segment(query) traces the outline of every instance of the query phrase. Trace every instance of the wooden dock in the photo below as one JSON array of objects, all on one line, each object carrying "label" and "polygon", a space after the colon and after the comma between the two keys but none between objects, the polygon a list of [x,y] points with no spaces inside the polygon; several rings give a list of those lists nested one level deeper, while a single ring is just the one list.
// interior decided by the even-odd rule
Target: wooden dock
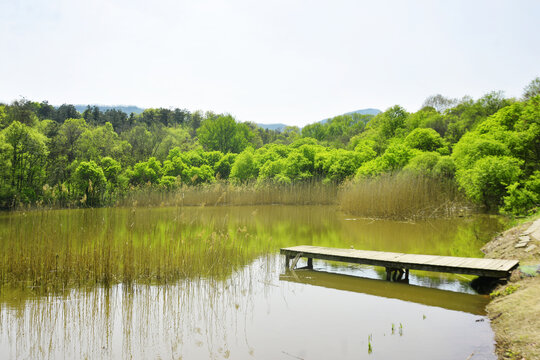
[{"label": "wooden dock", "polygon": [[510,272],[519,265],[519,260],[511,260],[457,257],[430,255],[423,255],[362,250],[333,248],[304,245],[280,249],[280,253],[286,257],[286,268],[289,268],[289,262],[293,259],[292,267],[294,268],[299,258],[307,258],[308,268],[313,268],[312,259],[318,259],[386,267],[387,280],[399,280],[403,278],[408,279],[409,270],[418,270],[449,273],[474,275],[495,278],[504,278],[509,276]]}]

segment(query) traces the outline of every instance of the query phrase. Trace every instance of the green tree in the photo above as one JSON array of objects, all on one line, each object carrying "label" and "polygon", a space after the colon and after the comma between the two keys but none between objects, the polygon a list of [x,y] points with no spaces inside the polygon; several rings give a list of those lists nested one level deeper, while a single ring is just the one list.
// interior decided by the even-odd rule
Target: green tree
[{"label": "green tree", "polygon": [[216,176],[216,178],[221,179],[228,179],[230,175],[232,167],[234,163],[237,156],[237,154],[229,153],[230,154],[226,154],[214,165],[214,169]]},{"label": "green tree", "polygon": [[243,131],[241,126],[237,124],[234,118],[229,115],[213,118],[205,119],[200,127],[197,131],[197,134],[200,142],[206,150],[220,151],[224,153],[230,153],[228,152],[239,153],[247,146],[248,142],[245,131],[250,131],[245,129]]},{"label": "green tree", "polygon": [[184,179],[187,177],[184,174],[188,167],[184,162],[180,156],[176,156],[166,160],[163,163],[162,172],[164,176],[168,176],[177,177],[179,176]]},{"label": "green tree", "polygon": [[199,167],[192,166],[188,168],[184,173],[188,184],[192,185],[196,185],[204,183],[210,183],[215,181],[213,169],[207,165],[203,165]]},{"label": "green tree", "polygon": [[418,153],[418,150],[414,150],[400,142],[396,141],[388,146],[385,152],[380,156],[372,160],[365,162],[358,170],[356,174],[359,177],[379,175],[388,172],[394,172],[402,169],[414,155]]},{"label": "green tree", "polygon": [[39,104],[37,111],[36,109],[36,114],[40,120],[48,119],[50,120],[54,119],[55,115],[56,109],[46,101],[44,101]]},{"label": "green tree", "polygon": [[413,172],[418,174],[427,175],[434,175],[434,171],[441,158],[440,154],[436,152],[422,152],[410,159],[410,160],[403,170]]},{"label": "green tree", "polygon": [[0,130],[1,130],[8,126],[8,121],[7,117],[6,106],[2,104],[0,104]]},{"label": "green tree", "polygon": [[153,157],[151,157],[145,162],[140,162],[135,164],[131,178],[130,182],[135,185],[153,184],[157,184],[160,177],[162,173],[162,165],[160,161]]},{"label": "green tree", "polygon": [[62,104],[55,112],[55,117],[53,120],[57,121],[59,123],[63,123],[65,120],[70,119],[76,119],[81,118],[81,115],[72,104]]},{"label": "green tree", "polygon": [[304,155],[307,155],[299,149],[290,153],[284,161],[284,168],[281,173],[287,178],[293,181],[300,181],[309,179],[313,177],[314,162]]},{"label": "green tree", "polygon": [[138,125],[121,134],[121,139],[128,141],[131,146],[131,151],[130,156],[132,163],[139,162],[143,161],[149,158],[153,153],[155,148],[158,146],[159,140],[156,136],[149,131],[145,125]]},{"label": "green tree", "polygon": [[336,182],[341,182],[355,174],[357,170],[363,162],[367,161],[361,152],[345,150],[343,149],[334,149],[327,151],[321,151],[317,153],[315,161],[315,166],[322,175],[329,180]]},{"label": "green tree", "polygon": [[48,151],[46,144],[47,140],[45,136],[34,129],[17,121],[14,121],[0,133],[1,142],[7,144],[2,149],[9,162],[8,167],[1,173],[8,178],[9,184],[28,200],[36,200],[45,176],[44,169]]},{"label": "green tree", "polygon": [[508,147],[504,144],[496,140],[489,136],[483,135],[479,135],[475,133],[468,133],[456,144],[452,156],[454,159],[458,170],[471,168],[480,159],[487,156],[501,156],[510,155]]},{"label": "green tree", "polygon": [[26,99],[22,98],[23,99],[13,101],[11,105],[7,109],[7,123],[18,122],[24,124],[28,126],[33,126],[37,124],[38,119],[34,111],[35,109],[34,103]]},{"label": "green tree", "polygon": [[436,151],[444,147],[444,141],[440,135],[435,130],[428,128],[417,128],[410,133],[405,139],[405,145],[406,145],[414,149],[431,152]]},{"label": "green tree", "polygon": [[535,96],[540,95],[540,77],[537,77],[531,81],[524,89],[523,98],[526,100],[530,99]]},{"label": "green tree", "polygon": [[464,190],[468,197],[482,204],[488,209],[495,209],[503,203],[503,199],[507,194],[507,187],[513,183],[517,182],[522,172],[520,168],[523,162],[518,159],[507,156],[486,156],[475,162],[474,166],[469,169],[462,169],[457,171],[456,178],[460,187]]},{"label": "green tree", "polygon": [[436,95],[429,96],[424,102],[422,106],[423,108],[430,107],[434,109],[438,112],[441,113],[455,105],[458,101],[457,99],[446,98],[440,94],[436,94]]},{"label": "green tree", "polygon": [[257,178],[258,174],[258,169],[256,165],[252,148],[248,148],[238,155],[231,169],[230,178],[234,183],[238,184],[245,183]]},{"label": "green tree", "polygon": [[83,132],[77,141],[76,146],[76,152],[78,160],[93,160],[97,162],[103,157],[109,156],[122,162],[128,162],[129,155],[131,151],[131,145],[126,141],[121,140],[110,123],[105,123],[105,125],[87,129]]},{"label": "green tree", "polygon": [[118,184],[118,178],[121,173],[122,169],[120,163],[114,159],[110,157],[103,157],[101,160],[101,167],[108,183],[114,185]]},{"label": "green tree", "polygon": [[57,149],[55,152],[55,155],[66,155],[69,163],[74,162],[76,155],[76,144],[83,132],[87,131],[87,126],[84,119],[66,119],[60,127],[57,135],[58,137],[55,141]]},{"label": "green tree", "polygon": [[507,190],[508,194],[504,199],[504,203],[503,212],[506,213],[516,215],[521,215],[534,212],[540,205],[540,171],[537,171],[523,183],[516,182],[508,186]]},{"label": "green tree", "polygon": [[307,125],[303,128],[302,129],[302,136],[304,137],[311,138],[315,139],[319,141],[325,140],[327,136],[327,128],[322,124],[318,122],[313,124]]},{"label": "green tree", "polygon": [[378,123],[378,126],[381,134],[384,139],[389,139],[397,135],[398,135],[399,130],[405,127],[406,120],[409,114],[400,106],[397,105],[393,107],[378,115],[376,118],[380,116]]},{"label": "green tree", "polygon": [[106,188],[106,183],[107,181],[102,168],[93,161],[86,162],[82,161],[73,173],[73,183],[76,190],[79,195],[82,196],[81,202],[86,205],[91,206],[96,206],[100,204],[102,196]]},{"label": "green tree", "polygon": [[[195,144],[189,133],[186,129],[179,127],[175,128],[167,128],[163,129],[163,135],[161,136],[161,140],[155,139],[159,141],[155,146],[155,150],[152,152],[149,148],[149,152],[154,154],[157,159],[163,160],[166,158],[171,149],[177,147],[184,151],[191,150],[195,148]],[[150,143],[151,145],[153,143],[152,138],[152,134],[149,133]]]}]

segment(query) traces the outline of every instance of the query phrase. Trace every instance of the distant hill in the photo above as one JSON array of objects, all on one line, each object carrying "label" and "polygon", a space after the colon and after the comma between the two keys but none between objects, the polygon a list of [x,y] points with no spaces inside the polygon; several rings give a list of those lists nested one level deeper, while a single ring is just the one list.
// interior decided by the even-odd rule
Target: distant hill
[{"label": "distant hill", "polygon": [[105,105],[91,104],[87,105],[77,104],[79,105],[74,105],[77,111],[81,112],[80,113],[84,112],[87,108],[89,106],[93,107],[94,106],[98,107],[102,112],[113,109],[119,110],[124,112],[127,114],[133,113],[138,114],[142,113],[145,109],[132,105]]},{"label": "distant hill", "polygon": [[[104,105],[92,104],[88,105],[78,104],[79,105],[74,105],[77,111],[81,113],[85,111],[88,106],[96,106],[103,112],[112,109],[120,110],[128,114],[133,113],[137,114],[141,114],[145,109],[132,105]],[[283,131],[288,125],[282,123],[278,123],[268,124],[257,123],[256,125],[264,129]],[[341,115],[359,114],[364,115],[376,115],[382,111],[372,108],[368,108],[349,112]],[[322,120],[318,123],[326,123],[330,118]]]},{"label": "distant hill", "polygon": [[[366,109],[362,109],[350,112],[343,114],[341,115],[350,115],[354,114],[367,115],[376,115],[380,113],[381,111],[377,109],[372,108],[368,108]],[[319,122],[324,124],[325,123],[331,118],[329,118],[319,121]]]},{"label": "distant hill", "polygon": [[288,125],[280,123],[275,123],[277,124],[255,124],[261,128],[266,129],[272,130],[283,131],[285,127],[289,126]]},{"label": "distant hill", "polygon": [[[349,115],[353,114],[368,115],[376,115],[380,113],[381,111],[377,109],[372,108],[368,108],[366,109],[362,109],[350,112],[341,115]],[[285,127],[289,126],[288,125],[280,123],[270,124],[259,124],[259,123],[256,125],[264,129],[283,131]],[[323,124],[327,122],[330,118],[328,118],[320,121],[318,122]]]}]

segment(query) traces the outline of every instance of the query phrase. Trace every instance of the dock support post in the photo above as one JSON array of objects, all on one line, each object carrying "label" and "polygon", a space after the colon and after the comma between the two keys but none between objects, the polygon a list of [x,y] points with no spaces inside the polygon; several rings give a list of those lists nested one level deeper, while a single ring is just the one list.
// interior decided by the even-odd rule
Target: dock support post
[{"label": "dock support post", "polygon": [[406,280],[408,283],[409,277],[409,269],[395,268],[386,267],[386,280],[389,281],[399,281]]},{"label": "dock support post", "polygon": [[307,258],[307,268],[312,269],[313,269],[313,258]]},{"label": "dock support post", "polygon": [[291,256],[287,255],[285,257],[285,270],[288,270],[289,268],[290,261],[290,257]]}]

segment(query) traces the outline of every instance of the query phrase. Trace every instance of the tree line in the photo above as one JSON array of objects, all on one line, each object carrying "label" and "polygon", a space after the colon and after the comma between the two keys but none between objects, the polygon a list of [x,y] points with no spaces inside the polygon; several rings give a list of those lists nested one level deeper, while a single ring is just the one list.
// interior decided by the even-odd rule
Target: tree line
[{"label": "tree line", "polygon": [[536,210],[540,201],[540,78],[536,78],[527,86],[521,99],[507,98],[500,92],[491,92],[476,100],[469,97],[452,99],[437,95],[429,97],[419,111],[411,113],[396,105],[375,116],[354,114],[338,116],[323,123],[315,123],[302,128],[288,127],[281,131],[263,129],[250,122],[239,123],[230,115],[180,109],[147,109],[141,114],[129,114],[113,109],[102,111],[96,106],[89,106],[80,114],[73,105],[52,106],[45,101],[40,103],[22,99],[0,106],[0,207],[11,208],[21,205],[94,206],[111,205],[135,189],[149,187],[162,191],[172,191],[183,186],[203,186],[219,181],[234,184],[287,184],[310,181],[338,184],[348,181],[360,182],[366,178],[375,178],[387,173],[408,172],[455,182],[469,198],[489,209],[518,215]]}]

